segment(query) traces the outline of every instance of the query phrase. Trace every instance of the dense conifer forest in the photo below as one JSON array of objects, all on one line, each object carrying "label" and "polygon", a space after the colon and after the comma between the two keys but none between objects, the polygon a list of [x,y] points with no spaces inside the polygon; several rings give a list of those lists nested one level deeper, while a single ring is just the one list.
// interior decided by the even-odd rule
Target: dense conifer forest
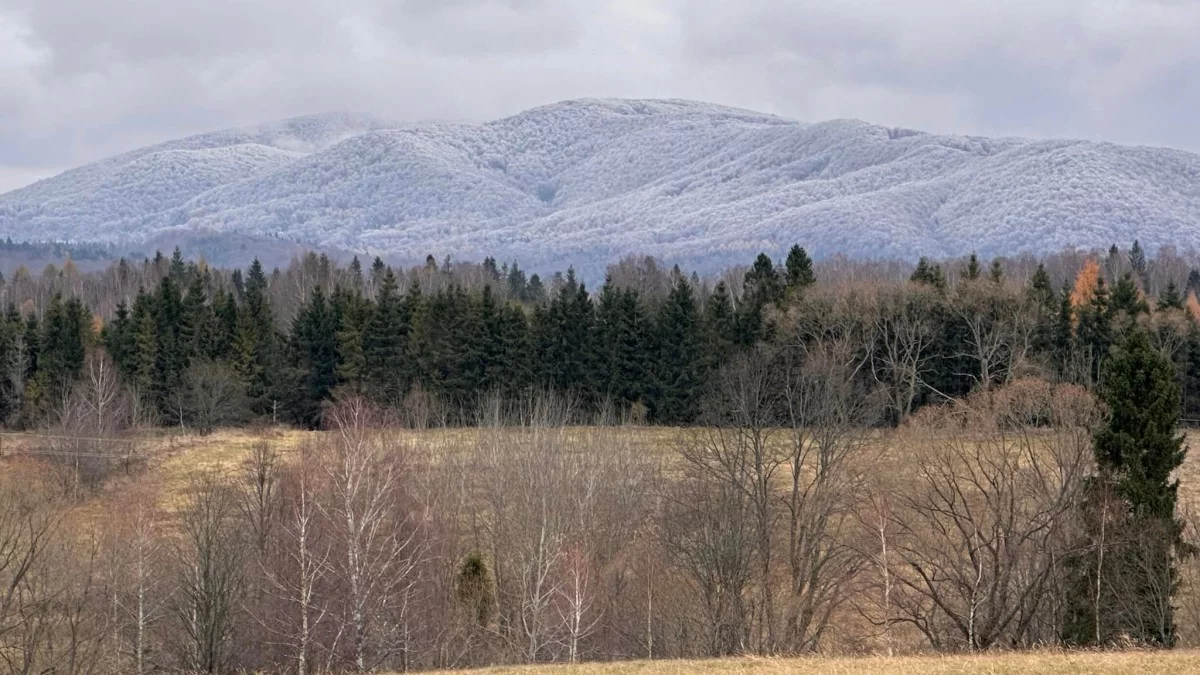
[{"label": "dense conifer forest", "polygon": [[122,386],[138,398],[147,421],[204,429],[262,419],[316,428],[323,408],[340,392],[360,394],[381,406],[398,408],[413,397],[437,401],[433,409],[453,424],[469,424],[476,403],[491,394],[513,395],[533,389],[567,393],[578,399],[581,419],[602,411],[661,426],[697,423],[699,395],[722,364],[757,345],[793,346],[816,332],[843,331],[854,344],[863,383],[882,385],[890,395],[886,421],[895,425],[924,404],[942,402],[1030,374],[1091,387],[1099,383],[1108,351],[1133,327],[1143,327],[1176,368],[1187,418],[1200,417],[1200,336],[1196,315],[1200,273],[1173,252],[1151,261],[1136,243],[1126,253],[1115,247],[1104,256],[1070,252],[1043,261],[920,261],[909,271],[895,264],[827,261],[830,279],[822,279],[801,246],[776,262],[767,255],[706,280],[649,259],[629,258],[612,267],[603,284],[591,289],[569,269],[544,279],[513,264],[436,262],[431,255],[424,267],[395,270],[377,259],[365,268],[356,257],[343,265],[312,253],[283,270],[220,270],[175,254],[138,262],[120,261],[99,272],[79,273],[70,262],[36,277],[19,268],[0,290],[8,308],[0,325],[0,420],[11,426],[38,426],[84,373],[86,355],[112,360]]}]

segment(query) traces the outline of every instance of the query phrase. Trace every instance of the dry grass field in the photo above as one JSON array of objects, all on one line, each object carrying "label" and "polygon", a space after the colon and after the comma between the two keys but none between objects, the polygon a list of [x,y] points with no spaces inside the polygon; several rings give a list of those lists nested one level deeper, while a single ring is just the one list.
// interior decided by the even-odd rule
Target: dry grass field
[{"label": "dry grass field", "polygon": [[[745,658],[696,661],[640,661],[583,664],[576,666],[499,667],[464,672],[487,674],[530,673],[595,675],[753,672],[844,675],[981,673],[1033,675],[1039,673],[1200,673],[1200,621],[1200,562],[1194,561],[1184,569],[1178,617],[1181,643],[1189,648],[1165,652],[1060,652],[1004,653],[977,655],[870,657],[821,657],[786,659]],[[135,453],[146,458],[146,471],[142,479],[160,485],[165,508],[172,510],[195,476],[207,471],[239,473],[254,444],[267,440],[278,450],[285,461],[296,456],[299,446],[323,433],[280,428],[224,430],[202,437],[161,430],[137,440]],[[435,465],[454,452],[475,445],[478,432],[472,428],[398,432],[412,459]],[[632,443],[670,462],[683,430],[658,428],[627,428]],[[1180,472],[1182,508],[1200,504],[1200,432],[1190,432],[1187,439],[1193,450]],[[910,457],[897,436],[880,432],[875,460],[880,471],[903,474]],[[5,438],[5,449],[11,452],[37,439]],[[110,507],[103,493],[89,511],[102,513]],[[120,479],[105,492],[111,497],[121,491]],[[586,434],[583,428],[567,433]]]},{"label": "dry grass field", "polygon": [[815,675],[1028,675],[1055,674],[1122,675],[1163,675],[1200,673],[1200,651],[1176,650],[1168,652],[1144,652],[1010,653],[985,655],[836,658],[819,657],[790,659],[745,658],[696,661],[645,661],[586,664],[566,666],[502,667],[461,672],[479,675],[662,675],[748,673]]}]

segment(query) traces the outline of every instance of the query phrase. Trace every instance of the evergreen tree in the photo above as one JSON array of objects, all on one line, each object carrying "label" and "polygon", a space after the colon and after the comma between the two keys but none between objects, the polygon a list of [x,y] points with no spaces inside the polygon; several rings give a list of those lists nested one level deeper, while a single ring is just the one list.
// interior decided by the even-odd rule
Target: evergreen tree
[{"label": "evergreen tree", "polygon": [[362,338],[362,346],[367,365],[366,382],[368,389],[381,400],[397,401],[407,392],[413,374],[406,357],[412,327],[411,312],[404,299],[400,296],[395,276],[391,268],[387,268],[380,279],[374,308],[366,322]]},{"label": "evergreen tree", "polygon": [[208,300],[204,277],[201,273],[197,272],[191,275],[183,301],[180,329],[180,341],[185,360],[189,362],[194,358],[207,356],[214,351],[212,343],[216,335],[213,310]]},{"label": "evergreen tree", "polygon": [[962,275],[965,280],[972,281],[979,279],[981,272],[981,270],[977,255],[975,253],[971,253],[969,257],[968,263]]},{"label": "evergreen tree", "polygon": [[599,361],[597,373],[600,382],[599,395],[611,398],[615,405],[624,410],[645,398],[647,391],[648,328],[636,290],[616,288],[609,277],[602,288],[596,309],[597,348]]},{"label": "evergreen tree", "polygon": [[320,286],[314,288],[307,303],[297,313],[292,324],[290,349],[293,357],[291,362],[294,380],[289,405],[292,417],[299,423],[311,428],[317,426],[322,405],[329,399],[337,383],[338,362],[337,357],[337,331],[336,318]]},{"label": "evergreen tree", "polygon": [[703,320],[705,369],[710,372],[714,371],[727,361],[734,351],[736,332],[736,318],[728,288],[722,280],[716,286],[704,305],[704,315]]},{"label": "evergreen tree", "polygon": [[1144,283],[1147,275],[1148,269],[1147,259],[1139,241],[1135,240],[1129,252],[1129,262],[1133,272]]},{"label": "evergreen tree", "polygon": [[785,287],[769,256],[760,252],[751,268],[744,275],[744,298],[748,303],[752,303],[762,308],[770,304],[775,304],[783,300]]},{"label": "evergreen tree", "polygon": [[794,245],[790,250],[786,259],[786,286],[791,291],[801,290],[810,286],[816,282],[812,261],[805,250],[798,245]]},{"label": "evergreen tree", "polygon": [[1070,379],[1071,374],[1070,369],[1075,353],[1075,318],[1073,306],[1071,300],[1071,286],[1065,283],[1059,297],[1059,306],[1053,330],[1052,356],[1059,375],[1064,379]]},{"label": "evergreen tree", "polygon": [[1184,304],[1183,299],[1174,281],[1170,281],[1166,289],[1159,298],[1157,304],[1158,311],[1171,310],[1184,310]]},{"label": "evergreen tree", "polygon": [[699,412],[698,405],[702,384],[700,328],[697,310],[691,286],[683,275],[677,275],[675,283],[660,309],[657,325],[658,352],[656,362],[655,394],[651,402],[651,411],[656,421],[668,424],[688,424],[694,421]]},{"label": "evergreen tree", "polygon": [[172,257],[169,264],[168,275],[175,284],[179,287],[183,287],[186,283],[187,266],[179,247],[175,247]]},{"label": "evergreen tree", "polygon": [[276,378],[279,374],[276,330],[267,292],[267,281],[260,262],[255,258],[246,277],[243,302],[238,314],[239,322],[235,350],[237,370],[246,387],[246,393],[254,413],[275,419],[279,395]]},{"label": "evergreen tree", "polygon": [[24,327],[19,315],[13,306],[5,317],[0,318],[0,424],[7,424],[18,412],[21,404],[22,384],[21,370],[23,366],[21,337]]},{"label": "evergreen tree", "polygon": [[334,302],[338,307],[336,314],[338,318],[336,331],[337,361],[338,365],[337,379],[356,394],[367,394],[366,384],[370,377],[372,370],[367,360],[364,338],[365,328],[372,314],[372,306],[362,295],[360,289],[356,288],[352,291],[343,291],[334,295]]},{"label": "evergreen tree", "polygon": [[518,263],[514,260],[508,271],[506,280],[508,297],[516,300],[529,301],[526,276],[523,270],[519,267]]},{"label": "evergreen tree", "polygon": [[184,374],[188,365],[188,355],[183,328],[185,321],[183,301],[177,286],[171,277],[167,276],[161,280],[154,304],[154,335],[155,339],[154,374],[150,392],[161,413],[178,420],[182,415],[181,398]]},{"label": "evergreen tree", "polygon": [[[1077,565],[1076,605],[1070,614],[1067,626],[1069,641],[1086,644],[1105,643],[1124,635],[1143,643],[1171,646],[1176,633],[1171,600],[1178,584],[1177,559],[1191,549],[1182,542],[1182,525],[1175,513],[1179,481],[1171,476],[1187,456],[1183,436],[1177,433],[1181,396],[1171,363],[1156,350],[1143,330],[1133,330],[1105,366],[1099,394],[1107,409],[1107,423],[1095,434],[1094,449],[1098,473],[1091,487],[1088,523],[1092,545],[1086,558]],[[1115,519],[1107,513],[1105,495],[1114,495],[1126,513]],[[1099,555],[1106,555],[1102,566]]]},{"label": "evergreen tree", "polygon": [[1110,311],[1123,314],[1130,319],[1136,318],[1140,314],[1149,313],[1149,306],[1131,277],[1131,273],[1125,273],[1114,288],[1110,300]]},{"label": "evergreen tree", "polygon": [[527,289],[523,299],[527,302],[534,304],[541,304],[545,303],[547,299],[547,295],[545,287],[539,275],[535,273],[529,277]]},{"label": "evergreen tree", "polygon": [[930,261],[925,257],[921,257],[914,271],[910,277],[911,282],[932,287],[940,291],[945,291],[947,286],[947,282],[944,274],[940,266]]},{"label": "evergreen tree", "polygon": [[991,282],[998,285],[1003,282],[1004,275],[1002,263],[999,259],[993,259],[989,276]]},{"label": "evergreen tree", "polygon": [[1189,271],[1185,287],[1186,293],[1195,293],[1200,294],[1200,270],[1194,269]]}]

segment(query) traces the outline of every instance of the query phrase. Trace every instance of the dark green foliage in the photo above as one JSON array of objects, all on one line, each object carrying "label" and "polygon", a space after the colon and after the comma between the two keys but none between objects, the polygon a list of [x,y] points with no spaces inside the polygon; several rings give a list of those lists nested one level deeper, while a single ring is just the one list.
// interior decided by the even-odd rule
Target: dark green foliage
[{"label": "dark green foliage", "polygon": [[1179,481],[1171,476],[1185,459],[1184,437],[1177,432],[1181,394],[1171,363],[1157,351],[1144,331],[1134,329],[1104,366],[1104,377],[1098,392],[1108,411],[1106,424],[1095,434],[1094,449],[1098,473],[1091,486],[1085,513],[1089,542],[1086,552],[1074,565],[1074,592],[1066,623],[1067,641],[1078,644],[1104,644],[1125,637],[1143,644],[1172,646],[1176,633],[1171,599],[1178,585],[1177,558],[1191,549],[1181,539],[1182,525],[1175,513]]},{"label": "dark green foliage", "polygon": [[962,275],[965,280],[971,281],[979,279],[981,272],[981,268],[976,254],[972,253],[969,257],[968,263],[966,267],[963,271]]},{"label": "dark green foliage", "polygon": [[[412,327],[412,306],[400,296],[395,276],[391,268],[386,268],[380,278],[374,307],[367,318],[361,340],[361,347],[365,361],[365,383],[368,391],[379,400],[396,402],[405,393],[414,375],[415,368],[409,363],[407,351]],[[347,348],[353,350],[357,346],[348,344]]]},{"label": "dark green foliage", "polygon": [[338,318],[322,290],[318,287],[313,290],[307,303],[300,309],[292,323],[290,350],[292,356],[290,363],[293,373],[293,385],[290,390],[289,411],[293,420],[312,429],[318,426],[322,404],[329,399],[338,382],[338,345],[337,338]]},{"label": "dark green foliage", "polygon": [[643,401],[648,394],[647,383],[651,357],[651,328],[635,290],[616,288],[609,279],[602,288],[597,305],[596,330],[597,334],[599,394],[623,410],[629,410],[635,403]]},{"label": "dark green foliage", "polygon": [[540,384],[560,391],[578,393],[586,398],[598,395],[596,380],[592,377],[596,363],[594,343],[596,334],[593,327],[594,317],[592,302],[584,285],[577,281],[574,270],[570,268],[561,287],[546,309],[535,311],[533,327],[537,377]]},{"label": "dark green foliage", "polygon": [[989,278],[992,283],[999,284],[1003,282],[1004,275],[1003,266],[999,259],[993,260],[990,270]]},{"label": "dark green foliage", "polygon": [[261,264],[255,259],[245,281],[244,300],[238,314],[238,326],[235,344],[236,364],[241,381],[245,384],[247,396],[254,413],[275,419],[280,394],[277,390],[279,367],[278,340],[274,320],[267,293],[267,282]]},{"label": "dark green foliage", "polygon": [[1185,293],[1195,293],[1200,294],[1200,270],[1193,269],[1189,271],[1185,287]]},{"label": "dark green foliage", "polygon": [[1158,298],[1157,309],[1161,311],[1170,309],[1181,310],[1184,308],[1184,300],[1177,287],[1174,281],[1170,281],[1165,290]]},{"label": "dark green foliage", "polygon": [[910,282],[930,286],[941,291],[946,290],[947,282],[944,274],[939,264],[930,262],[926,257],[921,257],[910,278]]},{"label": "dark green foliage", "polygon": [[[752,267],[745,273],[743,296],[746,302],[755,304],[761,307],[771,304],[777,303],[783,299],[785,286],[774,266],[770,257],[764,253],[758,255]],[[804,274],[801,269],[797,274]]]},{"label": "dark green foliage", "polygon": [[1148,265],[1145,253],[1141,246],[1139,241],[1135,240],[1129,252],[1129,262],[1134,274],[1144,283],[1148,272]]},{"label": "dark green foliage", "polygon": [[785,263],[786,273],[786,287],[792,291],[800,290],[808,287],[815,283],[816,279],[811,260],[804,248],[796,245],[790,249]]},{"label": "dark green foliage", "polygon": [[1108,408],[1108,423],[1097,435],[1095,441],[1096,458],[1101,472],[1113,478],[1121,494],[1126,497],[1137,514],[1158,519],[1174,519],[1178,481],[1171,478],[1172,472],[1181,465],[1186,453],[1183,436],[1178,433],[1180,394],[1171,364],[1152,346],[1148,337],[1142,330],[1131,333],[1105,366],[1105,376],[1099,388],[1099,395]]},{"label": "dark green foliage", "polygon": [[16,416],[21,406],[23,390],[23,368],[22,337],[25,327],[14,307],[0,320],[0,425],[6,424]]},{"label": "dark green foliage", "polygon": [[694,420],[698,412],[700,390],[703,384],[701,331],[698,312],[691,286],[685,277],[677,275],[675,283],[660,309],[657,325],[657,347],[655,393],[651,400],[651,413],[656,421],[667,424],[686,424]]},{"label": "dark green foliage", "polygon": [[704,305],[703,327],[704,347],[703,346],[705,370],[714,371],[731,357],[735,349],[736,317],[727,285],[723,281],[718,283]]},{"label": "dark green foliage", "polygon": [[1130,273],[1126,273],[1116,284],[1111,295],[1110,306],[1110,311],[1124,314],[1124,318],[1131,320],[1136,318],[1140,314],[1149,314],[1149,306],[1139,290]]}]

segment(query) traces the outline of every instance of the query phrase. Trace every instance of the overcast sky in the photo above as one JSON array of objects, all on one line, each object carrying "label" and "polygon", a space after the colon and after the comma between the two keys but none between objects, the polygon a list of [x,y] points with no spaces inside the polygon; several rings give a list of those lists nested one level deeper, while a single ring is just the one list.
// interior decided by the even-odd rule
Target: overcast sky
[{"label": "overcast sky", "polygon": [[443,119],[484,121],[546,103],[578,97],[682,97],[733,105],[811,121],[847,117],[932,131],[996,135],[1065,136],[1200,149],[1200,0],[0,0],[0,192],[79,164],[153,142],[197,132],[323,111],[361,111],[399,120]]}]

